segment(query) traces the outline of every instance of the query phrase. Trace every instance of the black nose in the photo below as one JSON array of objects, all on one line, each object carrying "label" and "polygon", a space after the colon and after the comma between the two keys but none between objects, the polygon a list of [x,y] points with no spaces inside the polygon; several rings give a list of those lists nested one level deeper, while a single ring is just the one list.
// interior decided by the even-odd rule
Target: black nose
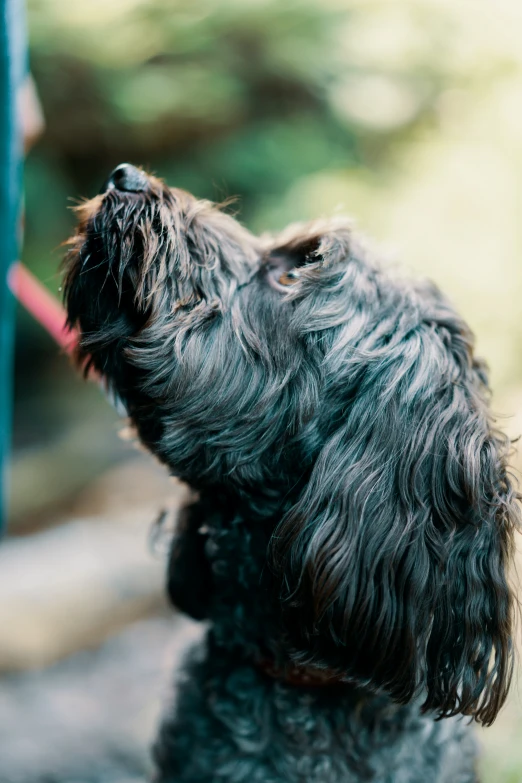
[{"label": "black nose", "polygon": [[104,184],[101,193],[106,192],[112,189],[128,192],[138,192],[146,190],[148,186],[148,179],[145,173],[128,163],[122,163],[114,169]]}]

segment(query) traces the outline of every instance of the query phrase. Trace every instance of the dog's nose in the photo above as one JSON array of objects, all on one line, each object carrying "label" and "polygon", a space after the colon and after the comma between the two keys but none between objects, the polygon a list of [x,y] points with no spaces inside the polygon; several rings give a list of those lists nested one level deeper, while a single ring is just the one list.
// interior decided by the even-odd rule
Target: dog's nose
[{"label": "dog's nose", "polygon": [[108,190],[115,189],[126,192],[140,192],[146,190],[148,186],[148,179],[145,173],[131,164],[126,163],[122,163],[114,169],[104,184],[101,192],[107,192]]}]

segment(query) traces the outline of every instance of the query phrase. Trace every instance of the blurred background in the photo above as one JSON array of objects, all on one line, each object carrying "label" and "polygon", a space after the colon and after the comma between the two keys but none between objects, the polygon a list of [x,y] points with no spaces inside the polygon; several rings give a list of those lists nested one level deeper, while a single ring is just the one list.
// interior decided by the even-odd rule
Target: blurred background
[{"label": "blurred background", "polygon": [[[75,222],[70,208],[82,197],[94,195],[112,168],[123,160],[137,163],[203,198],[237,196],[240,218],[253,230],[279,229],[289,221],[342,212],[352,215],[385,256],[416,274],[429,275],[448,293],[476,331],[479,352],[490,362],[496,408],[510,433],[522,433],[522,65],[522,4],[515,0],[113,0],[28,0],[31,68],[45,116],[46,130],[27,160],[25,176],[26,207],[25,264],[58,296],[61,246]],[[186,641],[196,637],[200,629],[167,611],[162,598],[164,543],[150,540],[151,523],[163,507],[176,510],[186,491],[119,434],[122,424],[94,385],[83,383],[41,328],[23,311],[18,312],[15,416],[9,537],[0,549],[0,783],[133,781],[148,773],[148,748],[171,675]],[[484,749],[481,765],[485,783],[522,782],[522,706],[518,686],[494,727],[480,734]]]}]

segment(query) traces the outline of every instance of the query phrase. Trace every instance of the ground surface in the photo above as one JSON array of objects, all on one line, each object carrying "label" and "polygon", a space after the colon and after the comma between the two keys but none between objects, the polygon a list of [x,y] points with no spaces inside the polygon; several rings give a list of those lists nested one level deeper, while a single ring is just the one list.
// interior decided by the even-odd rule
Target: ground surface
[{"label": "ground surface", "polygon": [[82,651],[45,670],[3,677],[0,686],[0,783],[128,783],[146,780],[151,770],[149,750],[163,701],[170,698],[172,681],[185,648],[198,638],[201,628],[183,618],[166,615],[138,622],[92,651]]}]

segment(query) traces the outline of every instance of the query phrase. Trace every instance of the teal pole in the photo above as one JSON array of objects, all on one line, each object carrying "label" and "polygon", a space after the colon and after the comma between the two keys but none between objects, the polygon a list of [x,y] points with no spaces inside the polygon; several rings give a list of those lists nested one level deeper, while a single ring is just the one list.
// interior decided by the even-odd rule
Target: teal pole
[{"label": "teal pole", "polygon": [[11,429],[14,328],[14,301],[8,285],[8,275],[11,266],[18,256],[20,223],[21,183],[23,152],[22,134],[17,109],[17,97],[26,73],[26,50],[24,8],[21,0],[0,0],[1,15],[0,22],[0,470],[1,474],[0,489],[0,529],[4,529],[6,516],[8,484],[8,470]]}]

